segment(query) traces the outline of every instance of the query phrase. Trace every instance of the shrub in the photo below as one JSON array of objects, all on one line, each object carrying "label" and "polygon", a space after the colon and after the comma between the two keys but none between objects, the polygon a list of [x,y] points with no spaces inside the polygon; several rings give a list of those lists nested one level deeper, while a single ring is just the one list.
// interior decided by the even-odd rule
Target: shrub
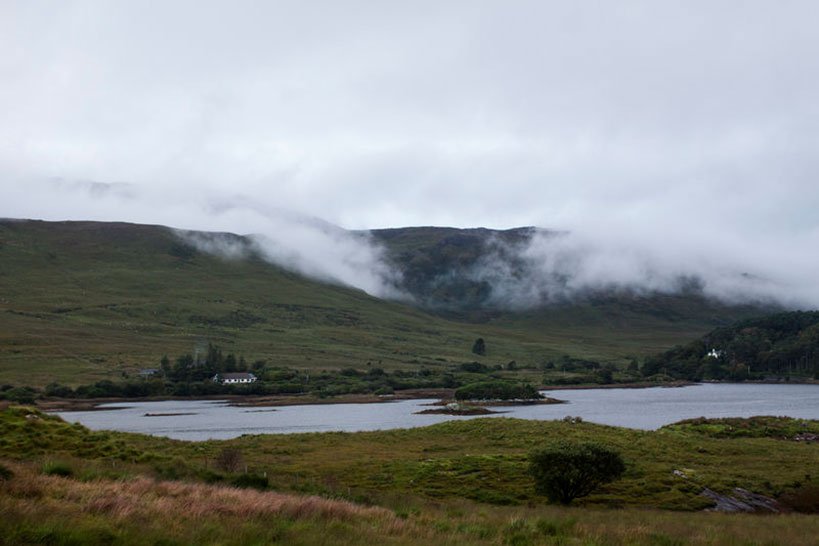
[{"label": "shrub", "polygon": [[625,471],[625,465],[619,453],[609,447],[595,443],[573,443],[562,441],[531,453],[529,471],[534,478],[536,492],[546,496],[552,502],[568,504],[576,498],[585,496],[601,485],[613,481]]},{"label": "shrub", "polygon": [[45,395],[50,397],[54,397],[67,398],[74,396],[74,392],[72,388],[67,386],[56,383],[51,383],[45,387]]},{"label": "shrub", "polygon": [[473,373],[488,373],[491,371],[489,367],[485,365],[478,362],[469,362],[460,364],[459,369],[462,371]]},{"label": "shrub", "polygon": [[13,476],[13,472],[8,468],[1,464],[0,465],[0,481],[10,480]]},{"label": "shrub", "polygon": [[69,477],[73,475],[73,470],[69,464],[64,462],[55,461],[45,463],[42,470],[44,474],[49,475],[56,476]]},{"label": "shrub", "polygon": [[191,470],[186,461],[178,456],[169,461],[159,462],[160,461],[154,463],[153,467],[157,475],[160,479],[177,481],[189,477],[191,474]]},{"label": "shrub", "polygon": [[201,469],[197,474],[197,478],[205,483],[214,484],[222,482],[226,478],[222,474],[209,469]]},{"label": "shrub", "polygon": [[472,348],[472,353],[483,356],[486,354],[486,346],[485,342],[483,338],[477,338],[474,342]]},{"label": "shrub", "polygon": [[782,495],[779,500],[789,508],[797,512],[808,513],[814,514],[819,513],[819,484],[806,483]]},{"label": "shrub", "polygon": [[269,488],[269,481],[267,475],[248,473],[246,474],[241,474],[232,480],[232,484],[238,487],[247,488],[252,488],[262,490]]},{"label": "shrub", "polygon": [[16,387],[5,391],[2,395],[5,399],[18,404],[34,404],[36,392],[32,389],[27,387]]},{"label": "shrub", "polygon": [[216,467],[221,470],[227,472],[238,472],[244,464],[244,460],[241,451],[236,448],[224,448],[217,456],[215,462]]}]

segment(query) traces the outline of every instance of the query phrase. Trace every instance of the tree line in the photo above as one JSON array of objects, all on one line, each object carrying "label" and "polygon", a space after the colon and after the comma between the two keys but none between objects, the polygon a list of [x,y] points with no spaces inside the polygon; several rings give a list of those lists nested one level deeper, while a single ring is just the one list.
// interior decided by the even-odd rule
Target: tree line
[{"label": "tree line", "polygon": [[253,370],[262,370],[266,364],[264,360],[257,360],[250,366],[243,355],[236,356],[232,353],[224,354],[221,348],[214,344],[210,343],[204,356],[187,354],[181,355],[172,363],[166,355],[160,361],[160,370],[168,380],[176,382],[194,382],[212,378],[216,374],[224,373],[247,372]]},{"label": "tree line", "polygon": [[690,380],[729,380],[762,379],[769,376],[784,377],[797,376],[819,378],[819,311],[804,312],[797,311],[782,313],[741,321],[729,327],[718,328],[698,340],[683,346],[678,346],[660,354],[645,359],[641,370],[644,377],[659,374]]}]

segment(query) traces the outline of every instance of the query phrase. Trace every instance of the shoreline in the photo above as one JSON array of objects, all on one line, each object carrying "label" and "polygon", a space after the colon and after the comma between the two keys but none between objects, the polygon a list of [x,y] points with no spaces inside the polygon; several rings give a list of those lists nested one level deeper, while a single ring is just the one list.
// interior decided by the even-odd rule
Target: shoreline
[{"label": "shoreline", "polygon": [[440,407],[455,403],[473,407],[507,407],[520,406],[543,405],[564,404],[569,402],[551,397],[544,397],[539,399],[493,400],[457,400],[453,398],[441,399],[435,402],[425,405]]},{"label": "shoreline", "polygon": [[360,394],[341,395],[333,397],[322,397],[304,394],[292,395],[240,395],[230,394],[189,397],[170,396],[125,398],[112,397],[80,399],[64,399],[56,398],[36,401],[34,405],[40,410],[48,412],[92,411],[112,411],[123,408],[100,407],[101,405],[115,403],[126,407],[132,403],[172,401],[201,400],[226,401],[230,405],[238,407],[272,407],[325,404],[344,404],[385,403],[406,400],[453,398],[455,389],[409,389],[390,395]]},{"label": "shoreline", "polygon": [[633,389],[656,388],[679,388],[699,385],[704,382],[698,382],[682,380],[661,383],[653,382],[640,382],[622,383],[600,384],[559,385],[543,386],[538,389],[541,391],[565,390],[618,389]]},{"label": "shoreline", "polygon": [[[305,405],[336,404],[386,403],[405,400],[434,399],[440,401],[454,399],[455,389],[435,388],[431,389],[410,389],[399,391],[390,395],[360,394],[351,394],[332,397],[322,397],[306,394],[282,395],[243,395],[229,394],[192,397],[165,396],[155,397],[125,398],[108,397],[104,398],[75,399],[71,398],[65,399],[55,398],[36,401],[34,405],[39,409],[46,412],[99,411],[112,411],[122,408],[108,408],[99,406],[113,403],[125,406],[131,403],[146,402],[201,400],[225,401],[230,405],[242,407],[275,407]],[[706,383],[727,384],[819,384],[819,382],[807,382],[793,383],[750,381],[738,383],[676,381],[666,383],[644,382],[598,385],[562,385],[540,386],[539,391],[607,389],[682,388]]]}]

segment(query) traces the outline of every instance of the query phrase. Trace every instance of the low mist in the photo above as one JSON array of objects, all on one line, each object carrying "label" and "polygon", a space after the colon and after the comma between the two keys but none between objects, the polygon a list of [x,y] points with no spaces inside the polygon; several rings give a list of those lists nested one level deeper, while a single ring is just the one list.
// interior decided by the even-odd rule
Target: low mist
[{"label": "low mist", "polygon": [[625,239],[623,232],[600,233],[593,230],[581,230],[574,232],[557,232],[537,231],[528,242],[515,245],[506,244],[497,239],[490,242],[487,253],[468,273],[473,280],[487,282],[492,288],[489,303],[495,307],[520,310],[552,303],[562,303],[593,294],[616,292],[626,292],[637,295],[694,293],[731,304],[774,304],[792,308],[814,308],[819,306],[819,288],[815,281],[815,272],[819,270],[819,259],[799,244],[749,247],[737,241],[727,246],[676,238],[659,241],[662,236]]},{"label": "low mist", "polygon": [[290,214],[267,215],[263,232],[250,234],[242,238],[221,234],[175,230],[178,236],[201,251],[232,259],[243,259],[255,254],[271,263],[320,281],[358,288],[374,296],[387,299],[410,300],[410,296],[400,290],[400,273],[386,264],[383,258],[383,249],[366,234],[349,232],[319,221]]},{"label": "low mist", "polygon": [[[376,297],[405,300],[410,297],[399,289],[401,274],[388,266],[383,258],[383,250],[366,234],[350,232],[328,223],[305,215],[277,208],[267,200],[256,200],[213,192],[193,192],[162,188],[153,190],[124,184],[108,184],[97,182],[54,180],[29,180],[14,187],[0,207],[0,216],[50,220],[76,220],[119,221],[170,226],[181,239],[200,250],[231,259],[240,259],[255,253],[273,264],[318,280],[360,289]],[[237,237],[229,234],[242,234],[248,237]]]},{"label": "low mist", "polygon": [[[729,303],[775,303],[791,308],[819,308],[819,258],[813,250],[819,247],[819,234],[816,230],[756,232],[748,234],[724,229],[704,216],[695,222],[673,225],[652,217],[638,223],[612,216],[598,215],[593,222],[568,221],[564,231],[536,230],[527,243],[510,244],[491,238],[481,259],[459,273],[491,286],[489,306],[507,309],[524,309],[568,300],[601,291],[626,291],[637,294],[695,292]],[[183,239],[201,250],[236,260],[254,253],[279,266],[321,281],[357,288],[379,298],[408,301],[413,298],[402,287],[402,271],[387,259],[386,249],[365,232],[347,230],[307,215],[277,208],[271,199],[256,199],[214,192],[189,192],[93,182],[54,180],[29,180],[14,187],[0,206],[0,216],[54,220],[124,221],[172,226]],[[249,235],[245,238],[190,233],[190,230]]]}]

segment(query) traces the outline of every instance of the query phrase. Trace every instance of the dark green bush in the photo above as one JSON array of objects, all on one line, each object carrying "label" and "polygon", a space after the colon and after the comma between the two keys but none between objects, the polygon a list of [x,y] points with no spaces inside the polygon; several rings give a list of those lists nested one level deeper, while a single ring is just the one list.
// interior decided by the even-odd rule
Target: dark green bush
[{"label": "dark green bush", "polygon": [[13,476],[13,472],[8,468],[1,464],[0,465],[0,481],[10,480]]},{"label": "dark green bush", "polygon": [[44,464],[42,470],[44,474],[49,475],[56,476],[69,477],[73,475],[73,470],[69,464],[64,462],[58,461],[51,461]]},{"label": "dark green bush", "polygon": [[51,383],[45,387],[45,395],[51,397],[55,397],[66,398],[73,397],[75,394],[72,388],[67,386],[56,383]]},{"label": "dark green bush", "polygon": [[536,492],[548,497],[550,501],[568,504],[576,498],[586,496],[601,485],[616,480],[625,470],[625,465],[619,453],[611,448],[597,443],[574,443],[562,441],[531,453],[529,459],[530,463],[529,472],[534,478]]},{"label": "dark green bush", "polygon": [[269,488],[269,481],[266,475],[248,473],[246,474],[242,474],[234,478],[231,482],[234,486],[245,488],[252,488],[262,490]]},{"label": "dark green bush", "polygon": [[458,368],[462,371],[473,373],[488,373],[491,371],[489,367],[485,365],[478,362],[461,363]]},{"label": "dark green bush", "polygon": [[20,404],[32,404],[35,402],[36,392],[32,389],[28,387],[15,387],[3,392],[2,396],[7,400]]},{"label": "dark green bush", "polygon": [[486,346],[485,342],[483,338],[477,338],[473,344],[472,349],[473,353],[481,356],[486,355]]}]

